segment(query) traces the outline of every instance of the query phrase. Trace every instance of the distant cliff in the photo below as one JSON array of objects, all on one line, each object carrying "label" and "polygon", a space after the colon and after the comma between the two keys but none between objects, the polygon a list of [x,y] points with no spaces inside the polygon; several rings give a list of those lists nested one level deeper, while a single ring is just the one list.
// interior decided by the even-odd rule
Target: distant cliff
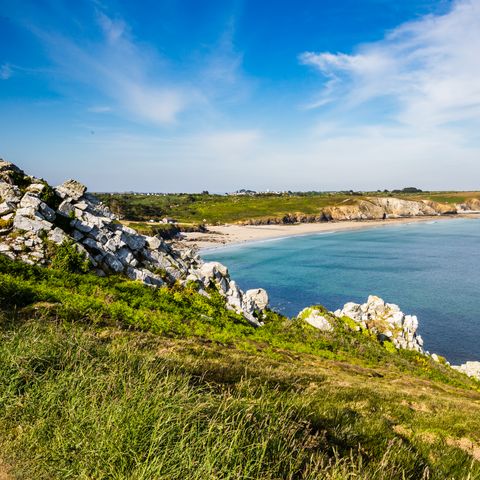
[{"label": "distant cliff", "polygon": [[407,200],[391,197],[368,197],[364,199],[346,201],[338,205],[325,207],[317,214],[290,213],[280,217],[271,217],[247,220],[240,223],[250,225],[271,224],[314,223],[316,222],[378,220],[392,218],[397,218],[427,216],[454,215],[462,213],[480,213],[480,200],[474,198],[460,204],[454,204],[442,203],[429,200]]}]

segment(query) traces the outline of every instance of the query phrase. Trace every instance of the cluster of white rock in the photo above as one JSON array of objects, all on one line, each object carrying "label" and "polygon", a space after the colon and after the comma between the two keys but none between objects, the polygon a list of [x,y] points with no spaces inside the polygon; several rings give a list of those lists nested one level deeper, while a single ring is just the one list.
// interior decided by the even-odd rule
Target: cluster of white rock
[{"label": "cluster of white rock", "polygon": [[345,316],[350,318],[359,324],[362,328],[367,329],[378,335],[381,339],[390,340],[397,348],[413,350],[423,353],[423,339],[416,332],[418,328],[418,320],[416,316],[410,315],[405,315],[400,309],[398,305],[386,303],[380,298],[376,296],[369,296],[367,302],[363,304],[358,304],[351,302],[345,304],[343,308],[335,311],[334,315],[340,318]]},{"label": "cluster of white rock", "polygon": [[418,323],[417,317],[404,314],[397,305],[386,303],[380,298],[376,296],[369,296],[367,302],[363,304],[358,304],[351,302],[345,304],[343,308],[327,314],[318,307],[309,307],[304,309],[298,314],[297,318],[306,322],[318,329],[324,331],[334,331],[334,317],[340,318],[347,317],[355,322],[357,330],[366,329],[377,335],[379,339],[391,341],[396,348],[414,350],[423,353],[423,341],[420,335],[416,334]]},{"label": "cluster of white rock", "polygon": [[219,291],[225,298],[229,308],[243,314],[252,325],[261,326],[260,318],[268,303],[268,297],[263,288],[242,292],[230,277],[226,267],[216,262],[206,263],[191,250],[176,250],[158,237],[144,236],[116,221],[114,215],[79,182],[70,180],[52,190],[45,181],[27,175],[13,164],[0,160],[0,254],[31,264],[47,265],[50,261],[49,254],[49,244],[61,244],[66,240],[73,241],[77,249],[84,252],[96,273],[101,276],[114,273],[123,274],[133,280],[139,280],[148,285],[157,286],[178,281],[184,284],[191,282],[197,283],[200,293],[207,294],[205,289],[212,284],[216,285]]},{"label": "cluster of white rock", "polygon": [[467,375],[467,376],[476,378],[480,381],[480,361],[467,361],[466,363],[459,366],[452,366],[454,369]]},{"label": "cluster of white rock", "polygon": [[380,340],[390,340],[397,349],[404,349],[413,350],[428,356],[437,363],[441,363],[473,378],[480,380],[480,361],[469,361],[459,366],[453,366],[441,356],[423,350],[423,341],[420,335],[417,335],[418,321],[416,317],[404,314],[397,305],[386,303],[380,298],[375,296],[370,296],[365,304],[348,303],[341,309],[327,314],[323,308],[314,306],[305,308],[298,314],[297,319],[303,321],[324,332],[332,332],[335,328],[335,322],[334,317],[340,318],[347,317],[355,321],[357,330],[366,329],[376,334]]}]

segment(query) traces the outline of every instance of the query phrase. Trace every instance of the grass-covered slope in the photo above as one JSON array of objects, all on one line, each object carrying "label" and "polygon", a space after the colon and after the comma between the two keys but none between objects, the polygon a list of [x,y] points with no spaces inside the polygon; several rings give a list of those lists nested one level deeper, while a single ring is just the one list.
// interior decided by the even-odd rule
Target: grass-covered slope
[{"label": "grass-covered slope", "polygon": [[480,383],[416,353],[395,351],[370,336],[350,330],[348,320],[338,322],[333,333],[320,332],[309,325],[269,313],[265,327],[255,329],[242,318],[226,310],[220,297],[213,292],[209,300],[192,289],[170,288],[154,289],[120,278],[100,278],[26,266],[0,257],[0,475],[28,479],[105,478],[130,479],[455,479],[480,478]]}]

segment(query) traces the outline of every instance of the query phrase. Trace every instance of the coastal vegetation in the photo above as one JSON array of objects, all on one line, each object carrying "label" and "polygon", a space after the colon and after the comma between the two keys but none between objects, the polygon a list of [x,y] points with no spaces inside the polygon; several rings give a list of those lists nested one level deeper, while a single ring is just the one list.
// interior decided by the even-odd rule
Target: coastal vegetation
[{"label": "coastal vegetation", "polygon": [[256,328],[226,308],[223,298],[211,289],[209,299],[190,287],[173,286],[154,289],[120,276],[100,277],[32,266],[0,257],[0,463],[12,478],[95,478],[170,479],[191,478],[414,479],[477,478],[480,474],[480,383],[416,352],[396,350],[364,332],[354,332],[348,319],[337,319],[333,332],[322,332],[301,321],[267,312],[264,328]]},{"label": "coastal vegetation", "polygon": [[[392,196],[407,200],[428,200],[450,204],[462,203],[473,198],[480,198],[480,192],[408,192],[397,191],[393,193],[381,191],[382,192],[353,192],[333,193],[305,192],[274,194],[240,195],[182,194],[104,194],[98,195],[112,210],[124,220],[139,222],[152,220],[157,222],[164,217],[172,217],[184,227],[206,223],[210,225],[241,222],[254,219],[271,218],[280,218],[290,214],[317,215],[322,208],[343,205],[354,205],[368,197],[379,197]],[[160,225],[148,225],[144,228],[158,228]]]},{"label": "coastal vegetation", "polygon": [[[0,478],[51,479],[79,478],[100,479],[320,479],[472,479],[480,476],[480,383],[409,344],[415,340],[413,319],[395,311],[410,335],[402,345],[400,331],[387,336],[384,302],[374,296],[368,300],[372,309],[385,317],[381,326],[377,318],[365,325],[355,320],[358,305],[334,315],[319,304],[304,311],[308,315],[290,319],[269,309],[267,292],[259,287],[242,292],[223,264],[203,261],[193,250],[174,246],[155,236],[144,236],[119,222],[82,184],[72,179],[53,189],[8,162],[0,162],[0,194],[3,200],[1,217],[12,223],[0,232],[0,467]],[[377,215],[385,199],[365,202]]]}]

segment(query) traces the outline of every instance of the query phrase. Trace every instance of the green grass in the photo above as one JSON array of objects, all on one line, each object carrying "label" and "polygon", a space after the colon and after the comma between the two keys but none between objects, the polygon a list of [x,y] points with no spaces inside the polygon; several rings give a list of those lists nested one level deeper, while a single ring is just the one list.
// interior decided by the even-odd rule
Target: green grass
[{"label": "green grass", "polygon": [[350,197],[343,195],[336,195],[322,194],[310,196],[296,195],[284,195],[280,196],[268,195],[261,195],[253,197],[245,196],[231,196],[188,194],[150,196],[142,195],[100,195],[101,199],[127,220],[136,220],[140,221],[153,218],[157,219],[168,216],[184,223],[206,223],[210,224],[227,223],[232,223],[252,218],[281,217],[287,214],[298,212],[315,215],[320,213],[320,209],[326,206],[342,202]]},{"label": "green grass", "polygon": [[[125,220],[136,221],[140,222],[152,219],[157,220],[167,216],[186,224],[195,224],[206,223],[212,225],[217,224],[241,222],[248,220],[280,219],[290,214],[301,214],[307,216],[319,215],[322,208],[348,203],[353,203],[368,196],[386,196],[386,193],[373,192],[363,195],[352,195],[321,193],[282,195],[229,196],[199,194],[175,194],[163,195],[99,194],[100,198]],[[447,203],[460,203],[470,198],[480,198],[480,192],[426,192],[418,194],[406,194],[400,193],[392,195],[399,198],[416,200],[427,199]]]},{"label": "green grass", "polygon": [[11,478],[40,479],[297,479],[480,479],[480,463],[474,459],[480,442],[480,383],[412,352],[392,352],[373,337],[351,331],[347,321],[338,320],[334,333],[319,332],[306,324],[270,313],[263,328],[257,329],[226,309],[219,295],[212,291],[210,300],[192,289],[172,288],[153,289],[119,277],[99,278],[22,265],[0,257],[0,465],[9,464]]}]

